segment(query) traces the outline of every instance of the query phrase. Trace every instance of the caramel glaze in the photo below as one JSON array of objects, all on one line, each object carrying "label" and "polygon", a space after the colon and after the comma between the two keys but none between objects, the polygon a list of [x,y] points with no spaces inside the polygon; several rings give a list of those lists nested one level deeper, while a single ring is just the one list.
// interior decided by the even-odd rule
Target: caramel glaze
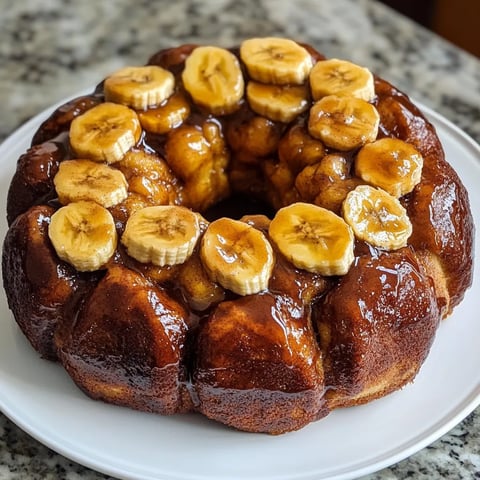
[{"label": "caramel glaze", "polygon": [[48,227],[54,208],[40,204],[31,208],[15,220],[8,230],[3,247],[2,268],[4,285],[6,285],[8,303],[20,327],[35,349],[46,359],[57,360],[57,349],[53,341],[53,337],[58,325],[65,321],[64,308],[79,295],[84,295],[93,287],[101,274],[81,274],[68,264],[58,258],[48,238]]},{"label": "caramel glaze", "polygon": [[43,204],[55,196],[55,192],[53,183],[53,179],[57,172],[60,161],[66,157],[66,153],[62,144],[54,141],[47,141],[32,147],[18,159],[16,172],[13,177],[9,188],[7,200],[7,221],[9,225],[17,218],[19,214],[25,212],[34,204]]},{"label": "caramel glaze", "polygon": [[[327,413],[324,407],[324,386],[322,357],[310,322],[312,301],[325,291],[328,281],[320,276],[296,269],[276,250],[276,263],[266,292],[220,303],[201,325],[196,347],[193,380],[199,399],[199,410],[208,417],[242,430],[277,434],[301,427]],[[243,219],[266,233],[262,226],[268,226],[268,220],[259,216],[250,216]]]},{"label": "caramel glaze", "polygon": [[314,310],[314,315],[324,359],[323,363],[325,372],[326,384],[330,387],[326,395],[328,408],[364,403],[389,393],[413,379],[426,357],[440,318],[439,308],[433,284],[411,248],[407,247],[394,252],[387,253],[372,249],[358,256],[348,273],[340,279],[337,286],[328,292]]},{"label": "caramel glaze", "polygon": [[[52,182],[60,161],[71,157],[67,133],[71,120],[103,100],[101,83],[94,93],[68,102],[43,123],[33,138],[32,147],[20,158],[8,195],[7,210],[10,227],[3,247],[3,276],[9,304],[19,325],[35,349],[44,357],[61,361],[74,380],[89,396],[113,403],[166,414],[195,410],[226,424],[243,430],[276,433],[297,429],[337,407],[363,403],[401,387],[414,377],[429,350],[438,321],[459,303],[472,278],[473,224],[465,189],[445,158],[434,129],[407,97],[385,81],[376,78],[376,105],[381,117],[379,136],[394,136],[414,144],[424,157],[422,183],[402,199],[413,224],[413,234],[406,248],[386,254],[357,241],[355,263],[345,277],[328,279],[296,269],[276,251],[276,262],[267,292],[240,298],[216,285],[209,285],[196,251],[186,265],[162,268],[139,264],[124,253],[121,244],[105,271],[82,275],[56,257],[47,235],[50,216],[59,207]],[[215,119],[193,106],[187,124],[197,126],[208,120],[218,123],[230,147],[229,179],[232,191],[265,201],[275,210],[284,204],[301,199],[293,187],[288,195],[276,194],[267,171],[278,166],[277,142],[290,126],[269,121],[261,123],[262,135],[269,130],[258,151],[245,151],[238,130],[253,138],[261,132],[255,116],[244,100],[235,114]],[[196,45],[186,45],[157,52],[148,62],[170,69],[175,75],[180,90],[183,63]],[[146,134],[135,147],[164,156],[166,136]],[[203,302],[192,301],[186,277],[207,285]],[[243,219],[267,233],[268,219],[260,215]],[[126,219],[125,212],[112,210],[120,235]],[[293,123],[303,129],[307,118],[304,114]],[[314,61],[325,58],[308,45]],[[212,205],[223,199],[214,195]],[[348,153],[350,163],[356,152]],[[213,215],[230,214],[217,210]],[[177,201],[182,204],[181,189]]]},{"label": "caramel glaze", "polygon": [[148,282],[143,276],[120,265],[112,265],[93,292],[82,304],[73,323],[65,322],[57,332],[56,341],[60,359],[75,382],[92,397],[116,404],[129,406],[133,405],[138,409],[166,414],[190,410],[190,396],[179,384],[187,379],[183,363],[187,326],[184,320],[187,316],[185,309],[162,290]]},{"label": "caramel glaze", "polygon": [[51,116],[43,122],[35,134],[32,140],[32,146],[34,146],[48,141],[56,137],[60,134],[69,130],[70,124],[74,118],[84,113],[91,108],[97,105],[103,101],[103,95],[93,93],[95,94],[82,96],[72,100],[57,108]]},{"label": "caramel glaze", "polygon": [[449,313],[462,299],[467,288],[471,285],[473,274],[473,254],[474,226],[469,204],[468,195],[456,172],[445,159],[444,153],[433,126],[409,100],[407,96],[397,90],[385,81],[377,79],[375,85],[378,97],[376,106],[381,116],[381,131],[383,135],[394,136],[413,144],[422,154],[424,159],[421,183],[415,187],[412,193],[402,198],[413,226],[413,233],[408,242],[418,251],[426,250],[439,257],[445,275],[450,298],[445,314]]}]

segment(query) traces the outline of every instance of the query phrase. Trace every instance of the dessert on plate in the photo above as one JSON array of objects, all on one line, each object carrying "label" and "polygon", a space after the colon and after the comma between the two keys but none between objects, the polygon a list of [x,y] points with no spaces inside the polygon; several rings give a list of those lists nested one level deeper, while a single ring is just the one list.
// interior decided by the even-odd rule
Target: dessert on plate
[{"label": "dessert on plate", "polygon": [[59,106],[39,127],[28,150],[20,158],[8,192],[7,213],[9,228],[3,247],[3,278],[9,306],[26,338],[43,358],[60,362],[76,384],[93,399],[164,415],[194,411],[239,430],[277,434],[300,428],[338,408],[363,404],[395,391],[413,380],[426,358],[441,320],[454,310],[471,284],[474,228],[466,190],[445,157],[434,127],[407,96],[366,68],[345,60],[327,59],[311,47],[285,38],[249,38],[235,48],[187,45],[156,52],[145,66],[125,67],[105,78],[92,93]]}]

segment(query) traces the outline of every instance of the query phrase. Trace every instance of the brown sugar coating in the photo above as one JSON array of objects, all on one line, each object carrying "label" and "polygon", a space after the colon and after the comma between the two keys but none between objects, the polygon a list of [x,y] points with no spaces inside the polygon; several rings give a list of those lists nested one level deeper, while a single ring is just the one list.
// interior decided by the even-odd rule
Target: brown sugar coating
[{"label": "brown sugar coating", "polygon": [[369,251],[359,256],[350,270],[340,281],[337,287],[329,291],[314,313],[324,359],[326,384],[331,386],[326,395],[326,401],[330,408],[360,404],[389,393],[414,378],[428,350],[424,347],[433,340],[440,316],[432,282],[410,248],[387,254],[376,251]]},{"label": "brown sugar coating", "polygon": [[[429,351],[440,320],[450,314],[472,282],[474,228],[466,190],[445,157],[434,127],[407,97],[381,78],[374,78],[374,96],[364,101],[374,106],[379,116],[377,139],[391,136],[412,144],[423,157],[422,181],[400,199],[413,230],[404,247],[388,250],[354,239],[354,259],[346,275],[322,275],[294,265],[295,254],[286,258],[268,231],[275,211],[297,202],[317,205],[342,215],[347,195],[366,182],[356,175],[354,166],[357,150],[336,149],[310,133],[308,110],[286,123],[258,114],[246,97],[240,100],[231,114],[214,115],[195,103],[182,82],[185,63],[197,46],[186,45],[157,52],[147,64],[168,69],[176,79],[172,99],[138,112],[142,130],[139,140],[109,167],[122,171],[128,185],[125,198],[109,208],[119,240],[133,214],[156,205],[181,205],[201,214],[199,239],[190,256],[180,264],[162,265],[139,261],[120,240],[110,260],[92,272],[81,272],[59,257],[48,235],[53,215],[61,209],[53,180],[62,161],[76,157],[68,135],[71,122],[105,101],[102,82],[92,94],[70,101],[56,110],[37,130],[30,149],[20,157],[8,194],[7,213],[9,228],[3,249],[3,277],[9,305],[25,336],[42,357],[61,362],[76,384],[93,399],[162,414],[196,411],[236,429],[277,434],[298,429],[338,408],[367,402],[399,389],[414,379]],[[221,216],[234,216],[262,233],[262,238],[272,246],[273,269],[264,288],[241,296],[213,278],[201,255],[201,243],[210,222]],[[239,48],[229,50],[237,60],[245,83],[251,80]],[[324,61],[324,56],[304,44],[310,64]],[[181,113],[167,118],[171,109]],[[309,106],[315,102],[308,93]]]},{"label": "brown sugar coating", "polygon": [[211,418],[243,430],[258,432],[280,433],[299,428],[315,419],[323,404],[323,376],[320,353],[306,315],[286,296],[265,294],[244,297],[234,301],[224,302],[218,306],[202,327],[198,340],[197,361],[194,378],[199,400],[199,411]]},{"label": "brown sugar coating", "polygon": [[130,406],[143,410],[167,414],[191,409],[182,403],[184,397],[181,386],[186,377],[184,361],[187,326],[185,322],[186,314],[184,308],[137,273],[120,266],[113,266],[77,312],[75,322],[66,322],[57,332],[56,341],[61,362],[77,384],[94,398],[101,399],[111,403]]},{"label": "brown sugar coating", "polygon": [[51,199],[54,191],[53,179],[58,170],[59,163],[66,155],[64,147],[59,143],[47,141],[32,147],[23,155],[19,159],[16,171],[12,179],[7,202],[7,220],[10,225],[19,214],[25,212],[34,204],[38,202],[44,203]]},{"label": "brown sugar coating", "polygon": [[74,303],[78,295],[84,294],[95,281],[97,275],[81,275],[70,265],[59,260],[47,236],[47,231],[53,208],[45,205],[31,207],[25,214],[18,217],[11,226],[4,241],[3,273],[5,284],[9,284],[8,291],[9,304],[20,327],[35,349],[45,358],[56,359],[57,355],[53,339],[54,334],[58,327],[65,319],[64,312],[66,307],[70,302]]},{"label": "brown sugar coating", "polygon": [[40,129],[35,134],[32,140],[32,146],[38,145],[56,137],[63,132],[67,132],[73,119],[102,102],[101,96],[92,94],[76,98],[59,107],[48,119],[44,121]]},{"label": "brown sugar coating", "polygon": [[[473,240],[474,225],[469,209],[468,197],[458,175],[445,159],[444,154],[434,129],[417,108],[411,104],[408,98],[381,80],[377,80],[376,87],[378,94],[378,109],[382,116],[382,129],[385,135],[392,135],[412,143],[422,153],[424,160],[421,182],[412,193],[403,198],[414,228],[409,243],[419,251],[425,250],[439,257],[444,272],[450,296],[450,310],[462,300],[465,290],[471,283]],[[463,273],[466,267],[467,274]]]},{"label": "brown sugar coating", "polygon": [[[324,385],[322,358],[310,320],[310,301],[326,289],[328,283],[321,276],[295,270],[281,255],[277,255],[277,260],[269,285],[269,291],[259,295],[252,295],[220,303],[201,327],[195,354],[196,359],[193,379],[198,394],[199,410],[209,417],[243,430],[258,432],[281,433],[299,428],[327,413],[324,407]],[[265,218],[246,216],[245,220],[261,229],[269,221]]]}]

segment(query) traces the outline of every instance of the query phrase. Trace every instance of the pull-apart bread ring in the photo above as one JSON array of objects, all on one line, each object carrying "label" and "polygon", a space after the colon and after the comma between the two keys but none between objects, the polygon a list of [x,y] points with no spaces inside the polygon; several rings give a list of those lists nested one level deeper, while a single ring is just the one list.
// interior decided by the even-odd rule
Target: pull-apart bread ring
[{"label": "pull-apart bread ring", "polygon": [[240,430],[278,434],[300,428],[337,408],[365,403],[395,391],[413,380],[428,354],[440,321],[454,310],[471,284],[474,228],[466,190],[446,159],[434,128],[407,96],[363,67],[345,60],[325,58],[311,47],[285,38],[246,39],[238,48],[186,45],[157,52],[144,67],[127,67],[111,74],[91,94],[73,100],[58,108],[36,131],[30,148],[20,158],[8,192],[7,213],[9,228],[3,247],[3,275],[9,306],[23,333],[41,356],[61,363],[77,385],[92,398],[145,411],[167,414],[195,411]]}]

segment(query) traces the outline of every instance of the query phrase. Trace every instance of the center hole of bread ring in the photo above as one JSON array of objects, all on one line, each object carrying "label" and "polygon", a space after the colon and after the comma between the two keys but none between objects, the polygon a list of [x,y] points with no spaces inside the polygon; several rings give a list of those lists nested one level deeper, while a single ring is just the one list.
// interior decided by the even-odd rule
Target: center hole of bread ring
[{"label": "center hole of bread ring", "polygon": [[242,194],[235,194],[218,203],[210,208],[204,213],[204,217],[211,222],[222,217],[227,217],[239,220],[246,215],[254,215],[263,214],[272,219],[276,211],[272,207],[265,202]]}]

